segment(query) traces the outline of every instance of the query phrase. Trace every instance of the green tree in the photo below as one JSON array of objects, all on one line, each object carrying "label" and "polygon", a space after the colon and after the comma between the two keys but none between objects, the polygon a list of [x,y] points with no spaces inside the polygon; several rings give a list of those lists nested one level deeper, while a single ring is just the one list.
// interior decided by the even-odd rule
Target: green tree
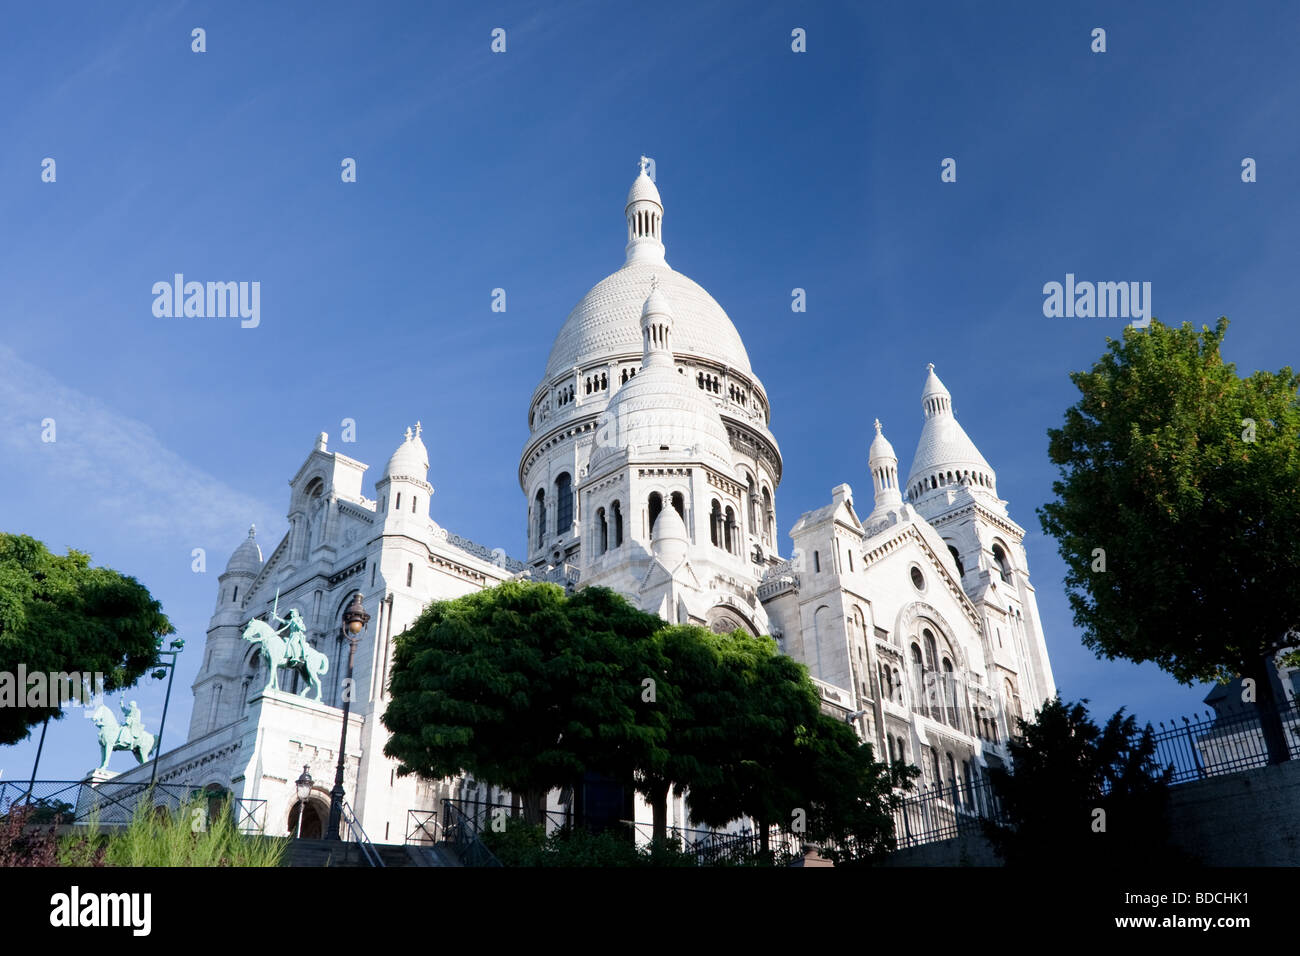
[{"label": "green tree", "polygon": [[1146,331],[1128,330],[1089,371],[1070,375],[1082,398],[1066,412],[1063,428],[1049,430],[1049,457],[1061,470],[1053,489],[1057,499],[1038,510],[1043,529],[1056,538],[1064,562],[1069,599],[1085,645],[1102,657],[1154,662],[1182,682],[1251,678],[1272,763],[1288,757],[1270,677],[1271,663],[1279,651],[1295,643],[1300,610],[1300,380],[1289,368],[1241,377],[1219,351],[1229,323],[1221,318],[1215,328],[1170,327],[1153,320]]},{"label": "green tree", "polygon": [[890,765],[875,759],[872,745],[861,740],[851,725],[823,713],[799,735],[795,752],[797,780],[802,781],[803,803],[807,811],[807,832],[809,839],[823,846],[823,855],[838,864],[873,862],[894,849],[894,810],[901,804],[904,791],[910,788],[920,769],[898,762]]},{"label": "green tree", "polygon": [[726,635],[700,635],[715,645],[721,667],[705,707],[697,705],[686,735],[701,771],[695,778],[677,777],[688,782],[692,816],[709,826],[721,826],[741,816],[750,816],[758,827],[763,855],[770,853],[769,830],[772,824],[802,825],[805,839],[830,846],[829,853],[841,859],[868,859],[888,849],[892,835],[896,787],[905,787],[916,770],[899,765],[893,769],[875,760],[871,746],[862,742],[850,726],[821,712],[820,697],[804,666],[779,652],[770,637],[755,638],[739,631]]},{"label": "green tree", "polygon": [[[22,664],[27,673],[104,675],[104,690],[111,691],[131,686],[157,662],[156,652],[164,636],[175,632],[160,605],[137,580],[105,567],[91,567],[89,555],[72,550],[62,556],[52,554],[40,541],[25,535],[0,534],[0,671],[15,675]],[[0,745],[14,744],[27,736],[31,728],[49,718],[60,719],[64,713],[57,707],[0,706]],[[26,704],[26,687],[17,690]]]},{"label": "green tree", "polygon": [[568,599],[560,587],[544,583],[510,582],[450,601],[435,602],[396,640],[390,702],[382,720],[392,734],[384,753],[400,761],[399,772],[441,778],[465,772],[520,796],[527,821],[540,822],[546,792],[577,780],[587,770],[629,775],[653,740],[655,730],[637,721],[643,668],[636,666],[633,649],[663,623],[658,618],[638,611],[606,589],[589,588]]},{"label": "green tree", "polygon": [[1078,866],[1139,865],[1179,862],[1178,855],[1168,846],[1166,815],[1171,767],[1161,770],[1156,762],[1154,734],[1149,723],[1139,734],[1134,717],[1118,710],[1101,729],[1089,718],[1084,701],[1067,705],[1058,697],[1047,701],[1031,721],[1019,720],[1022,737],[1009,742],[1014,771],[990,768],[989,778],[1006,816],[1005,825],[985,821],[986,836],[1009,866],[1058,867],[1063,862]]}]

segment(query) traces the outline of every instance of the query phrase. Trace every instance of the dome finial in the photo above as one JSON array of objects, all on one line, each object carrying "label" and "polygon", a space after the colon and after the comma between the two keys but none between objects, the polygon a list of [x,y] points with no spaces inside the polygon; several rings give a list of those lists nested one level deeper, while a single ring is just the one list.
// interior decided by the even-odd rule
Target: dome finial
[{"label": "dome finial", "polygon": [[877,434],[878,435],[882,434],[882,425],[879,419],[877,417],[874,422],[874,427]]},{"label": "dome finial", "polygon": [[413,436],[412,429],[408,426],[405,430],[404,434],[404,438],[405,442],[410,442]]},{"label": "dome finial", "polygon": [[650,161],[644,154],[640,156],[639,163],[639,167],[641,175],[648,175],[647,171]]},{"label": "dome finial", "polygon": [[421,422],[417,420],[415,428],[415,437],[420,438],[422,431],[422,426]]},{"label": "dome finial", "polygon": [[251,539],[255,539],[255,524],[250,524],[248,536]]}]

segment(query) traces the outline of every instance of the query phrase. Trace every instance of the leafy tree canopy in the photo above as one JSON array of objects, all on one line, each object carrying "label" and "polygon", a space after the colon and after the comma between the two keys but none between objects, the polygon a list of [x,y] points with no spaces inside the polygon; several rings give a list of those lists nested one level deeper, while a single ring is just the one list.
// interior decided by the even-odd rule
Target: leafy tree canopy
[{"label": "leafy tree canopy", "polygon": [[[1220,353],[1228,322],[1220,318],[1215,328],[1170,327],[1153,320],[1147,330],[1128,329],[1090,370],[1070,375],[1082,398],[1067,410],[1063,427],[1049,430],[1049,456],[1061,471],[1053,489],[1057,499],[1038,510],[1043,529],[1056,538],[1064,562],[1069,599],[1085,644],[1100,656],[1154,662],[1183,683],[1249,676],[1265,714],[1274,703],[1267,668],[1278,651],[1295,643],[1300,615],[1300,378],[1288,367],[1241,377]],[[1280,742],[1280,729],[1266,726],[1272,752]]]},{"label": "leafy tree canopy", "polygon": [[[89,554],[71,550],[64,556],[54,555],[39,541],[26,535],[0,534],[0,671],[17,675],[20,663],[27,673],[104,675],[104,690],[111,691],[131,686],[157,662],[156,653],[163,637],[175,632],[160,605],[138,580],[104,567],[91,567]],[[63,714],[57,707],[0,707],[0,744],[13,744],[25,738],[32,727],[49,718],[59,719]],[[17,688],[25,704],[27,688]]]}]

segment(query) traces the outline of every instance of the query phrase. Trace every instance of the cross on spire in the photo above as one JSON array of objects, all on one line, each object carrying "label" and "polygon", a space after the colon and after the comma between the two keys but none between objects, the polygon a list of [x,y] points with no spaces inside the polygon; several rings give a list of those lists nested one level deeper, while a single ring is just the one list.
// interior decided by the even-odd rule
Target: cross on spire
[{"label": "cross on spire", "polygon": [[642,155],[639,160],[640,173],[644,175],[647,174],[647,169],[651,161],[644,155]]}]

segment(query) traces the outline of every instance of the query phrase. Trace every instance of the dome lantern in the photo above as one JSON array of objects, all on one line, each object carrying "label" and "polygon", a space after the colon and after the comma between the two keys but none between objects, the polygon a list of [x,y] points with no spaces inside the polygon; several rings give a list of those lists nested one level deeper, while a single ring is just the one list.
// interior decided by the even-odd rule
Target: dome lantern
[{"label": "dome lantern", "polygon": [[901,505],[902,501],[898,483],[898,463],[896,455],[889,441],[884,437],[880,420],[876,419],[874,424],[876,435],[869,448],[869,468],[873,481],[875,510]]},{"label": "dome lantern", "polygon": [[639,261],[663,264],[665,250],[662,239],[663,204],[656,186],[647,173],[648,157],[642,156],[639,161],[640,171],[628,194],[625,210],[628,232],[626,251],[627,262]]}]

